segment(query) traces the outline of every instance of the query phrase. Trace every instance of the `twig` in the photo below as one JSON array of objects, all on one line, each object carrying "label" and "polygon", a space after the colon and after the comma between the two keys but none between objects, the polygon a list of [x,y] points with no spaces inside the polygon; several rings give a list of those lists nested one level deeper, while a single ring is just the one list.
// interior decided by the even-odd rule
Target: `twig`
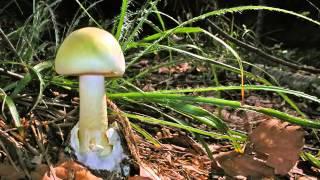
[{"label": "twig", "polygon": [[320,69],[318,69],[308,66],[301,65],[289,62],[283,59],[276,57],[265,52],[253,46],[247,44],[237,39],[232,37],[226,33],[221,29],[214,23],[210,20],[207,21],[213,26],[213,27],[217,32],[220,35],[229,41],[239,46],[240,47],[250,51],[264,58],[272,61],[279,64],[284,65],[296,70],[301,70],[313,73],[320,73]]},{"label": "twig", "polygon": [[0,68],[0,73],[5,74],[18,79],[21,79],[25,76],[9,71],[2,68]]},{"label": "twig", "polygon": [[13,144],[15,147],[19,149],[22,148],[21,144],[20,144],[12,137],[6,132],[2,130],[0,130],[0,136],[2,137]]},{"label": "twig", "polygon": [[110,100],[107,97],[107,104],[112,110],[115,114],[116,116],[116,120],[121,126],[123,133],[132,156],[136,160],[139,165],[143,165],[142,161],[140,158],[139,152],[138,149],[131,126],[129,120],[126,116],[124,116],[122,111]]},{"label": "twig", "polygon": [[61,116],[54,118],[50,118],[54,120],[44,122],[44,124],[52,124],[56,125],[55,123],[62,120],[66,119],[70,120],[71,119],[77,119],[71,115],[73,115],[78,112],[79,108],[77,107],[74,108],[74,109],[65,114],[64,114]]},{"label": "twig", "polygon": [[35,139],[40,150],[42,154],[43,154],[47,164],[49,167],[50,172],[49,172],[52,176],[54,180],[58,178],[57,177],[52,164],[51,163],[45,149],[43,145],[43,137],[42,133],[43,134],[39,128],[38,128],[36,123],[33,123],[35,124],[30,126],[35,137]]},{"label": "twig", "polygon": [[[24,172],[24,173],[30,180],[30,173],[28,171],[24,162],[25,158],[22,157],[22,146],[17,142],[16,142],[14,138],[13,138],[7,133],[1,130],[0,131],[0,135],[10,142],[15,146],[16,154],[18,156],[18,160],[20,164],[20,166]],[[10,162],[15,169],[16,169],[18,173],[19,171],[14,162],[10,156],[10,155],[6,148],[1,140],[0,141],[0,145],[4,151],[5,151]]]}]

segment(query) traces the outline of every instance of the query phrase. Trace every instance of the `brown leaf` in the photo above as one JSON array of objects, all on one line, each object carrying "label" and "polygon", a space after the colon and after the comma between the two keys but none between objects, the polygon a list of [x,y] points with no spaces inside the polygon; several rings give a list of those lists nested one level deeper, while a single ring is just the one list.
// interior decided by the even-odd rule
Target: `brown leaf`
[{"label": "brown leaf", "polygon": [[55,171],[50,173],[48,170],[43,177],[42,180],[50,180],[54,178],[49,175],[52,175],[54,172],[58,180],[61,179],[66,179],[85,180],[102,180],[102,179],[95,176],[86,168],[79,164],[73,161],[67,161],[62,163],[53,169]]},{"label": "brown leaf", "polygon": [[248,177],[250,176],[255,177],[266,177],[273,176],[274,174],[274,170],[273,168],[268,166],[262,161],[257,160],[253,155],[243,154],[233,151],[229,151],[231,152],[225,152],[221,153],[217,156],[216,157],[216,162],[217,160],[219,166],[225,171],[225,173],[231,176],[236,176],[240,175]]},{"label": "brown leaf", "polygon": [[131,176],[133,177],[129,177],[128,180],[152,180],[152,179],[148,177],[138,176]]},{"label": "brown leaf", "polygon": [[288,173],[293,166],[295,165],[299,158],[299,154],[304,144],[304,133],[302,129],[298,126],[294,125],[289,125],[289,123],[284,122],[274,119],[270,119],[259,124],[259,126],[249,135],[249,139],[253,145],[253,151],[263,154],[268,155],[266,162],[266,164],[274,168],[276,174],[284,175]]},{"label": "brown leaf", "polygon": [[222,168],[228,175],[235,176],[239,175],[260,177],[271,176],[275,174],[285,175],[292,169],[298,160],[300,152],[304,144],[304,132],[299,126],[293,125],[289,125],[289,123],[284,123],[275,119],[268,119],[258,125],[249,136],[249,145],[246,145],[245,154],[241,154],[233,151],[219,154],[216,158],[218,167]]}]

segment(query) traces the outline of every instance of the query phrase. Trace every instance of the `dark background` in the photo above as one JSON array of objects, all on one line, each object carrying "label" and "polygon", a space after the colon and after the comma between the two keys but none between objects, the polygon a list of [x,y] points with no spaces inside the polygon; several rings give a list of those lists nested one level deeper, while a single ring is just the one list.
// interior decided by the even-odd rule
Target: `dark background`
[{"label": "dark background", "polygon": [[[320,41],[320,28],[313,24],[291,16],[280,13],[270,12],[263,12],[264,19],[261,31],[262,37],[262,41],[270,45],[277,43],[283,43],[284,47],[295,48],[310,48],[319,47]],[[162,0],[158,9],[174,17],[179,17],[183,20],[188,18],[186,14],[192,17],[199,15],[205,12],[219,8],[232,7],[244,5],[255,5],[259,4],[259,0],[168,0],[166,1]],[[32,1],[26,0],[18,0],[14,1],[8,0],[0,0],[0,25],[5,28],[10,28],[11,24],[23,23],[32,13]],[[320,0],[265,0],[265,5],[290,10],[299,13],[308,13],[308,16],[316,20],[320,21],[320,11],[318,7],[320,8]],[[121,5],[121,0],[106,0],[99,3],[90,12],[96,19],[110,19],[110,20],[119,14]],[[60,25],[61,28],[69,23],[79,8],[78,4],[73,0],[62,0],[55,11],[56,18]],[[253,11],[243,13],[240,15],[233,15],[234,20],[240,27],[243,23],[249,28],[254,30],[257,22],[257,12]],[[132,11],[144,4],[145,0],[134,0],[130,10]],[[93,0],[86,1],[81,1],[86,7],[90,4],[97,1]],[[201,26],[205,26],[205,24],[198,24]],[[170,26],[170,22],[165,25]]]}]

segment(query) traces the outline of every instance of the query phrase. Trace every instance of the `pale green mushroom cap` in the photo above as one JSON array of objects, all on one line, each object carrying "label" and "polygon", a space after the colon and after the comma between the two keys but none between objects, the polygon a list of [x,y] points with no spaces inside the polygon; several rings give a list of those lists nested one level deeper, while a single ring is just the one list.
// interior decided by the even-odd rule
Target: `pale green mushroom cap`
[{"label": "pale green mushroom cap", "polygon": [[102,75],[108,77],[119,77],[123,75],[125,70],[125,63],[123,54],[120,46],[116,39],[112,35],[106,31],[98,28],[92,27],[87,27],[75,31],[70,34],[63,42],[58,50],[55,61],[55,68],[57,73],[65,75],[95,75],[93,74]]}]

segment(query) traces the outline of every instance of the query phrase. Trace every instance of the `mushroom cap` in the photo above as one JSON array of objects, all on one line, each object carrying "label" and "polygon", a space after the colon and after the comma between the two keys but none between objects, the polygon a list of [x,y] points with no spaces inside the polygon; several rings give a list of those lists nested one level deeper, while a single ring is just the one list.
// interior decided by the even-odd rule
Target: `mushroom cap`
[{"label": "mushroom cap", "polygon": [[65,75],[95,75],[93,74],[102,75],[108,77],[119,77],[123,75],[125,70],[125,62],[123,53],[119,44],[115,38],[108,32],[104,30],[98,28],[92,27],[87,27],[75,31],[70,34],[63,42],[59,48],[56,56],[55,63],[55,69],[57,73]]}]

